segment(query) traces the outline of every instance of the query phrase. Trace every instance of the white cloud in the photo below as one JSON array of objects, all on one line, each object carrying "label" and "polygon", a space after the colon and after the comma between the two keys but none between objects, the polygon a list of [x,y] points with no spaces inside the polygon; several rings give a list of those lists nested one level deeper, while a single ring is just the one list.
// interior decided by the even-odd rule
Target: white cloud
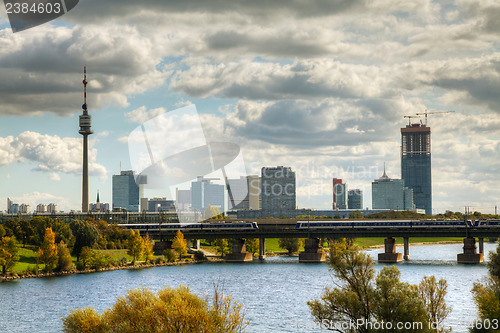
[{"label": "white cloud", "polygon": [[146,106],[142,106],[138,108],[125,114],[130,120],[130,121],[141,124],[152,118],[156,117],[166,112],[166,109],[162,107],[153,109],[147,110]]},{"label": "white cloud", "polygon": [[[9,157],[3,161],[10,162],[4,164],[10,164],[17,160],[21,161],[26,160],[33,162],[37,165],[36,170],[47,172],[51,174],[51,179],[56,180],[54,177],[58,177],[57,172],[72,174],[80,174],[82,166],[82,146],[81,139],[73,138],[61,138],[56,135],[51,136],[29,131],[25,131],[15,138],[11,137],[5,138],[0,138],[0,142],[3,140],[8,142],[0,147],[0,155],[6,155]],[[102,178],[106,177],[107,171],[105,167],[96,162],[97,158],[97,150],[94,148],[89,148],[89,174],[95,176]]]},{"label": "white cloud", "polygon": [[57,173],[54,172],[49,174],[49,179],[55,181],[60,181],[61,179],[60,175]]}]

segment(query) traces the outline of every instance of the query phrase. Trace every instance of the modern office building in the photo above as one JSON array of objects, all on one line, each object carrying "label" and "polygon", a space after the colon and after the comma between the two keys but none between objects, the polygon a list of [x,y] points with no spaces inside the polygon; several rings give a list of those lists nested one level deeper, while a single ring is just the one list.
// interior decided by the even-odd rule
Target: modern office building
[{"label": "modern office building", "polygon": [[19,204],[15,203],[11,203],[10,208],[10,213],[13,214],[18,214],[19,212],[19,208],[20,208]]},{"label": "modern office building", "polygon": [[14,201],[10,200],[10,198],[7,198],[7,212],[9,215],[11,212],[12,214],[11,209],[13,202]]},{"label": "modern office building", "polygon": [[337,209],[347,209],[347,185],[343,184],[343,180],[341,179],[333,178],[332,183],[333,194],[332,209],[336,210]]},{"label": "modern office building", "polygon": [[348,209],[354,209],[359,210],[363,209],[363,191],[359,189],[348,190]]},{"label": "modern office building", "polygon": [[148,200],[148,211],[151,212],[168,212],[175,211],[175,202],[172,200],[168,200],[164,197],[162,198],[153,198]]},{"label": "modern office building", "polygon": [[259,210],[261,206],[261,180],[260,176],[252,175],[247,177],[248,181],[248,209],[253,210]]},{"label": "modern office building", "polygon": [[413,194],[412,190],[404,186],[404,180],[400,179],[392,179],[387,176],[385,170],[382,177],[372,182],[372,209],[408,210],[412,210],[415,208],[413,202]]},{"label": "modern office building", "polygon": [[216,207],[220,209],[223,213],[227,211],[227,197],[224,185],[214,184],[210,182],[216,179],[208,179],[201,176],[197,176],[197,181],[191,183],[191,205],[192,209],[198,211],[202,213],[210,206]]},{"label": "modern office building", "polygon": [[179,190],[177,187],[176,192],[176,202],[175,202],[177,210],[182,211],[187,211],[191,209],[192,201],[192,199],[191,190]]},{"label": "modern office building", "polygon": [[255,175],[249,176],[242,176],[238,179],[228,179],[228,206],[230,210],[256,210],[260,209],[260,205],[261,199],[260,195],[261,189],[260,177]]},{"label": "modern office building", "polygon": [[420,124],[408,124],[405,128],[401,128],[402,143],[401,144],[401,176],[404,181],[405,186],[413,190],[413,198],[416,209],[424,209],[426,214],[432,214],[432,191],[431,166],[430,127]]},{"label": "modern office building", "polygon": [[112,204],[113,209],[121,208],[133,212],[139,212],[140,200],[143,196],[143,184],[146,184],[146,176],[138,176],[136,181],[133,170],[129,170],[127,171],[121,171],[120,175],[113,175],[112,180],[112,185],[113,189],[112,194],[113,199]]},{"label": "modern office building", "polygon": [[261,170],[261,185],[262,207],[262,211],[280,215],[286,215],[286,212],[296,210],[296,181],[295,172],[292,171],[290,167],[277,166],[279,167],[263,167]]}]

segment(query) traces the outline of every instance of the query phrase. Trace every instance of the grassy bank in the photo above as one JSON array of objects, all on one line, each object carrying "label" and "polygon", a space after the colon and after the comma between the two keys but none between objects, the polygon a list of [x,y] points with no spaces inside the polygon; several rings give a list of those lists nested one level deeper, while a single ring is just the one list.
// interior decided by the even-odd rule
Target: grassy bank
[{"label": "grassy bank", "polygon": [[[18,252],[19,260],[16,264],[12,269],[12,271],[17,272],[21,272],[26,270],[30,267],[34,267],[37,262],[37,254],[38,248],[34,246],[27,245],[26,247],[21,247]],[[114,249],[112,250],[96,250],[96,252],[109,256],[115,261],[119,260],[124,257],[126,257],[128,261],[132,261],[132,257],[127,255],[127,249]],[[72,256],[73,264],[76,264],[76,257]],[[44,265],[40,263],[39,268],[43,269]]]},{"label": "grassy bank", "polygon": [[[420,237],[422,238],[415,237],[417,238],[409,238],[410,244],[421,243],[437,243],[452,242],[456,242],[460,243],[463,242],[463,238],[458,237],[452,238],[427,237]],[[371,238],[360,238],[356,239],[355,244],[363,248],[367,248],[377,246],[384,246],[384,238],[379,238],[373,237]],[[403,244],[403,238],[396,238],[396,244]]]}]

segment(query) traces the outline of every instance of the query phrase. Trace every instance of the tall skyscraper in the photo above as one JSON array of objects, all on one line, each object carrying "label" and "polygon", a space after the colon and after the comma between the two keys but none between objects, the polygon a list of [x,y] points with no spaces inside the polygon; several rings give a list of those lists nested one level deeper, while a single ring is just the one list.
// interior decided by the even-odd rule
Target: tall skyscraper
[{"label": "tall skyscraper", "polygon": [[11,211],[11,207],[13,203],[11,199],[10,201],[10,198],[7,198],[7,212],[8,214],[12,213]]},{"label": "tall skyscraper", "polygon": [[414,208],[412,190],[404,186],[404,180],[400,179],[392,179],[387,176],[385,170],[382,177],[372,182],[372,209],[410,210]]},{"label": "tall skyscraper", "polygon": [[424,209],[426,214],[432,214],[432,191],[431,168],[431,154],[430,127],[420,124],[408,124],[405,128],[401,128],[402,141],[401,148],[401,176],[404,181],[405,186],[413,190],[413,200],[417,209]]},{"label": "tall skyscraper", "polygon": [[82,106],[83,114],[79,116],[79,125],[80,127],[79,134],[83,135],[83,162],[82,185],[82,212],[88,212],[89,206],[89,199],[88,168],[88,136],[94,133],[91,129],[91,117],[88,113],[86,99],[86,87],[87,83],[86,78],[86,67],[84,67],[84,77],[83,81],[84,89],[84,103]]},{"label": "tall skyscraper", "polygon": [[333,198],[332,209],[347,209],[347,188],[346,184],[343,184],[343,180],[341,179],[333,178],[332,182],[333,188]]},{"label": "tall skyscraper", "polygon": [[296,181],[295,172],[292,171],[290,167],[277,166],[279,167],[263,167],[261,170],[261,186],[262,206],[262,210],[279,215],[289,212],[296,209]]},{"label": "tall skyscraper", "polygon": [[356,209],[358,210],[363,209],[363,191],[359,189],[348,190],[348,209]]},{"label": "tall skyscraper", "polygon": [[112,201],[113,208],[123,208],[128,211],[135,212],[139,211],[140,200],[143,196],[143,188],[142,184],[145,184],[146,182],[145,176],[141,176],[141,179],[138,178],[137,183],[134,176],[134,172],[131,170],[127,171],[121,171],[120,175],[113,175],[112,180],[113,194],[112,192],[113,199],[113,203]]},{"label": "tall skyscraper", "polygon": [[[249,176],[241,176],[237,179],[228,179],[228,185],[229,209],[232,210],[256,210],[260,209],[260,191],[261,193],[260,177],[255,175],[251,175]],[[231,193],[229,195],[229,189]]]}]

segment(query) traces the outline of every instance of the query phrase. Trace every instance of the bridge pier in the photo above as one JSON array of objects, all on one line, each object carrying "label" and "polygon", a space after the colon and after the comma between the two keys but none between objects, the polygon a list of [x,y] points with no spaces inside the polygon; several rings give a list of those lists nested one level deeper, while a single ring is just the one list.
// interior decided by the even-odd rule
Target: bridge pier
[{"label": "bridge pier", "polygon": [[198,239],[187,239],[187,245],[188,249],[196,250],[200,250],[200,240]]},{"label": "bridge pier", "polygon": [[304,252],[299,254],[299,263],[318,263],[326,261],[326,254],[323,250],[319,238],[310,238],[305,240],[305,247]]},{"label": "bridge pier", "polygon": [[480,238],[480,253],[477,253],[476,249],[475,238],[473,237],[469,237],[464,239],[463,253],[457,255],[457,259],[458,263],[472,264],[477,263],[482,263],[484,259],[484,256],[482,252],[484,252],[484,244]]},{"label": "bridge pier", "polygon": [[265,243],[265,238],[260,238],[259,241],[259,260],[264,260],[266,258]]},{"label": "bridge pier", "polygon": [[403,259],[407,261],[410,257],[409,256],[409,239],[408,237],[404,237],[404,250]]},{"label": "bridge pier", "polygon": [[384,239],[385,247],[385,252],[383,253],[379,253],[378,256],[378,262],[383,263],[394,263],[401,262],[402,260],[402,254],[396,252],[396,248],[395,239],[391,237]]},{"label": "bridge pier", "polygon": [[251,253],[247,253],[246,250],[246,241],[243,239],[234,239],[233,242],[233,246],[232,253],[227,254],[223,259],[227,262],[241,262],[252,261],[253,259],[253,254]]}]

